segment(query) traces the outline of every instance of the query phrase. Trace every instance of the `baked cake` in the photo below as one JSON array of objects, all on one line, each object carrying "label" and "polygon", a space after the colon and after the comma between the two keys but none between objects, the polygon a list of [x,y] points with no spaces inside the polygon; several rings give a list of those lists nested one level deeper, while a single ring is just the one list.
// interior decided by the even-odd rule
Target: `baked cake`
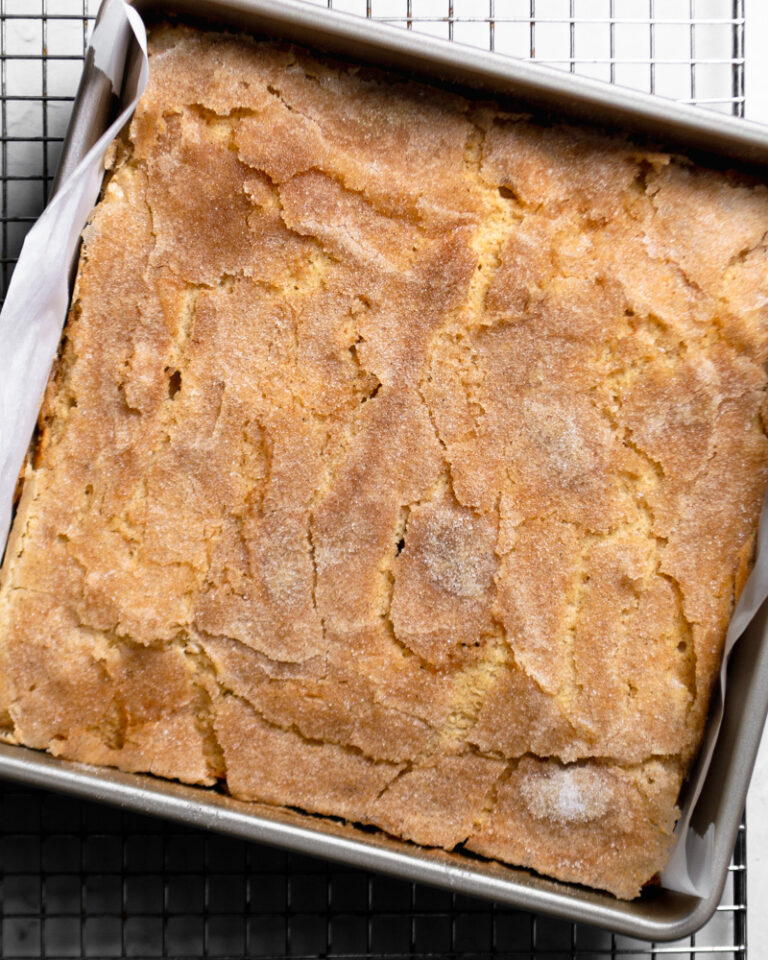
[{"label": "baked cake", "polygon": [[733,604],[747,576],[768,475],[768,448],[761,413],[766,396],[768,191],[764,187],[596,132],[537,122],[484,103],[279,44],[167,25],[152,32],[150,83],[128,130],[112,148],[105,192],[86,229],[73,304],[24,481],[1,579],[2,721],[5,738],[61,756],[225,789],[235,796],[372,825],[417,844],[466,851],[633,898],[668,859],[680,785],[697,750]]}]

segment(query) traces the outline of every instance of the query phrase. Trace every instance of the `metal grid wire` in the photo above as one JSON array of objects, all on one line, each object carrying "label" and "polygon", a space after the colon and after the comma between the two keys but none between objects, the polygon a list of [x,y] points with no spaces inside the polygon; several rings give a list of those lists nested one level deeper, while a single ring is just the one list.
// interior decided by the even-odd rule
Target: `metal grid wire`
[{"label": "metal grid wire", "polygon": [[[722,960],[746,955],[746,832],[742,826],[721,905],[712,921],[693,938],[658,946],[460,896],[178,826],[78,800],[0,783],[0,958],[20,957],[374,957],[537,958],[583,960],[590,958],[707,957]],[[555,67],[740,115],[744,112],[744,0],[312,0],[317,3],[514,56],[534,57]],[[24,236],[42,209],[53,178],[98,0],[0,0],[0,186],[2,206],[2,290],[4,294]]]},{"label": "metal grid wire", "polygon": [[657,946],[589,927],[541,917],[443,891],[186,828],[57,795],[6,787],[0,799],[0,864],[2,868],[2,939],[0,957],[179,957],[192,958],[375,957],[384,960],[416,958],[586,960],[706,957],[721,960],[744,956],[744,834],[740,835],[723,902],[713,920],[693,938]]}]

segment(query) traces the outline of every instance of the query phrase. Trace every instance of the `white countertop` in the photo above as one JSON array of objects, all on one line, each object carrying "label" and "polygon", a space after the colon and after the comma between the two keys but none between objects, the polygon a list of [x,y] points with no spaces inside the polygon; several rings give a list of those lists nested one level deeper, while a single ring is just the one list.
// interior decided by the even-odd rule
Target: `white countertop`
[{"label": "white countertop", "polygon": [[764,734],[760,752],[750,788],[747,803],[747,943],[752,945],[752,956],[757,960],[768,954],[759,954],[756,944],[768,944],[768,859],[768,736]]},{"label": "white countertop", "polygon": [[[759,948],[757,944],[768,945],[768,842],[768,734],[764,733],[762,745],[748,795],[747,810],[747,944],[752,945],[751,954],[755,960],[768,956],[768,947]],[[745,40],[746,116],[750,119],[768,124],[768,25],[768,3],[764,0],[746,0],[746,21]]]}]

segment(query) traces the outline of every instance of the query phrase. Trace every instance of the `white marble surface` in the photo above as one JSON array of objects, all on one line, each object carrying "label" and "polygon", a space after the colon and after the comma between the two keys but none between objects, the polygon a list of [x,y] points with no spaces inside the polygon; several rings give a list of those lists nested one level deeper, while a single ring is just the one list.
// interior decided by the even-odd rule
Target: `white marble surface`
[{"label": "white marble surface", "polygon": [[[751,953],[755,960],[768,955],[768,864],[768,736],[764,735],[748,796],[747,808],[747,943],[752,945]],[[760,953],[758,945],[763,945],[764,953]]]},{"label": "white marble surface", "polygon": [[[768,734],[764,733],[760,752],[748,795],[747,806],[747,942],[751,946],[750,953],[756,960],[768,956],[768,861]],[[768,124],[768,5],[765,0],[746,0],[746,23],[745,40],[746,116],[755,121]]]}]

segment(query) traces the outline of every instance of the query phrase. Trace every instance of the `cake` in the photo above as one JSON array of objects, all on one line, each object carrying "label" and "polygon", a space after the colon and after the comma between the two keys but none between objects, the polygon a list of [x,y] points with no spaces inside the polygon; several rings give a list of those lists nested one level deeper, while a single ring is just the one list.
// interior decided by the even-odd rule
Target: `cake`
[{"label": "cake", "polygon": [[605,133],[545,122],[448,91],[272,42],[166,24],[151,33],[149,86],[129,127],[111,148],[103,197],[86,226],[72,307],[25,474],[2,573],[0,601],[0,701],[3,738],[63,757],[225,790],[233,796],[369,825],[415,844],[466,852],[632,898],[663,868],[672,844],[679,790],[700,742],[730,614],[750,568],[768,471],[765,431],[768,193],[764,186]]}]

